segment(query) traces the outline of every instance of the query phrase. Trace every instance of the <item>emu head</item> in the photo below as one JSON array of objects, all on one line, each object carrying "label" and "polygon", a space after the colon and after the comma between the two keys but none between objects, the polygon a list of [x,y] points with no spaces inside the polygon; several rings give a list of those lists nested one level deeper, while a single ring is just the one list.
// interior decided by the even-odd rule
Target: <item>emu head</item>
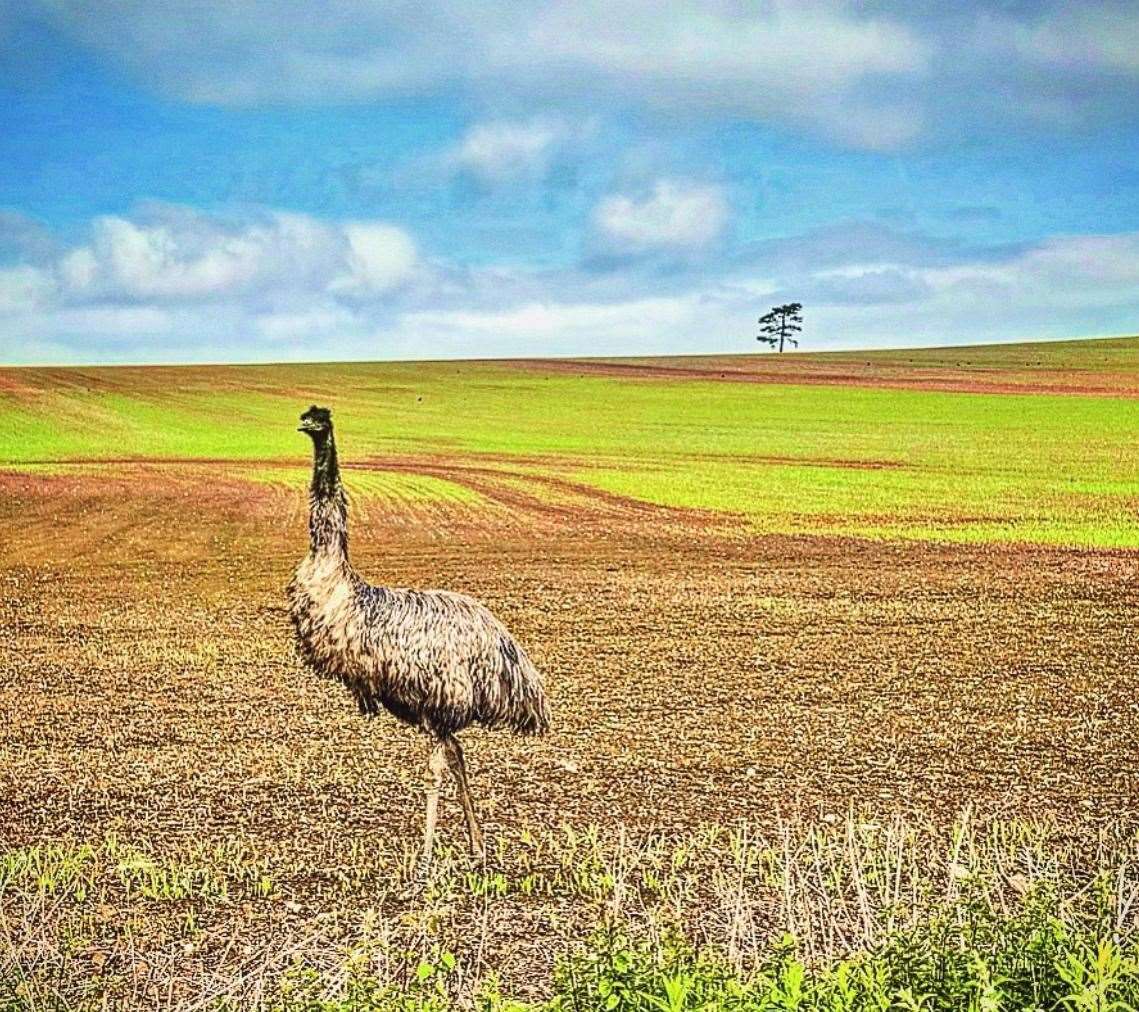
[{"label": "emu head", "polygon": [[301,415],[298,431],[308,434],[317,440],[327,437],[332,431],[331,413],[329,409],[313,405]]}]

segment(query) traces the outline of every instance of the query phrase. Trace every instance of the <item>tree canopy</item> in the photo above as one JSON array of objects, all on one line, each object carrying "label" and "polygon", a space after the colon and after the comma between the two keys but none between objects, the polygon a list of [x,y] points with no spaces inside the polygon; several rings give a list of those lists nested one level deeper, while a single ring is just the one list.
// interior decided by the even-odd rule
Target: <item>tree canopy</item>
[{"label": "tree canopy", "polygon": [[786,342],[798,348],[798,341],[793,335],[802,331],[802,303],[794,302],[774,307],[770,311],[758,319],[760,330],[757,340],[776,348],[782,353]]}]

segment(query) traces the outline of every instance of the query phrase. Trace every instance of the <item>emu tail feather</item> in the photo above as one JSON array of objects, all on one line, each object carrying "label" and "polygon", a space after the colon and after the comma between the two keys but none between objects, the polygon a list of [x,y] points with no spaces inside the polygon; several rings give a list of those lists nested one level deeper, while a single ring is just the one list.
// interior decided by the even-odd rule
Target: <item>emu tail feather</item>
[{"label": "emu tail feather", "polygon": [[499,646],[502,663],[501,680],[509,703],[503,722],[517,733],[524,735],[542,734],[550,729],[550,714],[542,683],[541,675],[522,649],[508,634],[501,638]]}]

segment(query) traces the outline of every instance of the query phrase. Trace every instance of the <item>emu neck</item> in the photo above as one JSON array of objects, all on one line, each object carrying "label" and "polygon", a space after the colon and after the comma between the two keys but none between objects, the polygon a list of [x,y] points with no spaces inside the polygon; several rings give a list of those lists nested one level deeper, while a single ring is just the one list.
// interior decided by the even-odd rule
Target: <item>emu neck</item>
[{"label": "emu neck", "polygon": [[334,439],[331,432],[326,435],[317,435],[314,439],[314,461],[312,482],[310,488],[310,547],[313,554],[330,553],[347,560],[348,550],[346,499],[340,476]]}]

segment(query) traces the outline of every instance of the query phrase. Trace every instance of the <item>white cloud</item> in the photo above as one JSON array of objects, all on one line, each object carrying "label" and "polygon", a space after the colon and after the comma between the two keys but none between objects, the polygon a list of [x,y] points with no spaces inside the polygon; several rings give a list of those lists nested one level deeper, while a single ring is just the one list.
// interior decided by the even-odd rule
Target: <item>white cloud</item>
[{"label": "white cloud", "polygon": [[1113,236],[1058,236],[1046,240],[1022,258],[1021,266],[1024,271],[1036,275],[1045,284],[1108,286],[1132,290],[1139,286],[1139,236],[1133,233]]},{"label": "white cloud", "polygon": [[689,250],[704,247],[721,235],[727,222],[728,206],[720,187],[670,180],[657,180],[650,194],[639,198],[621,194],[611,195],[600,202],[594,212],[594,225],[606,243],[616,250],[635,253],[656,250]]},{"label": "white cloud", "polygon": [[[196,349],[212,348],[216,359],[242,355],[240,348],[309,346],[311,357],[321,357],[314,341],[351,339],[383,317],[385,305],[420,269],[414,240],[400,227],[381,221],[334,222],[292,212],[258,211],[227,218],[173,205],[149,204],[130,216],[104,216],[91,222],[88,241],[57,252],[55,259],[38,266],[27,263],[0,269],[0,361],[45,348],[62,355],[61,348],[91,346],[114,358],[198,357]],[[98,360],[98,353],[77,355],[81,361]]]},{"label": "white cloud", "polygon": [[540,118],[526,121],[494,121],[475,124],[465,133],[453,153],[454,164],[487,183],[497,183],[521,178],[538,176],[546,171],[556,147],[573,135],[563,122]]},{"label": "white cloud", "polygon": [[70,251],[61,258],[58,265],[58,272],[61,280],[66,288],[78,293],[90,290],[96,283],[100,269],[99,262],[90,248],[82,247]]},{"label": "white cloud", "polygon": [[676,2],[664,8],[650,0],[625,0],[617,5],[569,2],[551,5],[529,25],[528,43],[546,67],[561,68],[585,90],[599,83],[624,98],[635,97],[670,112],[716,112],[822,130],[848,143],[869,148],[891,147],[911,139],[921,127],[920,110],[896,97],[884,101],[870,87],[886,78],[910,83],[922,79],[930,65],[931,47],[916,31],[896,19],[863,16],[853,5],[823,0],[742,5],[712,2]]},{"label": "white cloud", "polygon": [[[787,240],[792,252],[783,265],[779,247],[768,251],[762,262],[780,275],[781,294],[815,306],[852,307],[880,307],[896,304],[919,305],[955,318],[961,306],[996,321],[1005,316],[1045,322],[1050,313],[1083,307],[1090,312],[1098,308],[1139,303],[1139,234],[1056,236],[1017,251],[997,250],[986,256],[983,250],[958,249],[955,253],[935,245],[925,252],[913,236],[905,244],[885,234],[877,240],[882,252],[895,254],[869,259],[859,259],[857,244],[846,248],[845,261],[835,265],[836,253],[826,232],[816,236],[813,257],[811,239]],[[859,236],[869,246],[876,245],[864,230]],[[803,267],[814,258],[818,268]]]},{"label": "white cloud", "polygon": [[273,211],[234,221],[176,206],[151,204],[136,217],[106,216],[93,221],[90,242],[67,251],[58,258],[53,270],[63,297],[74,302],[95,298],[176,303],[217,301],[245,296],[331,291],[362,296],[388,293],[409,279],[418,261],[414,242],[405,230],[386,222],[327,222],[299,213]]},{"label": "white cloud", "polygon": [[348,273],[333,280],[329,289],[333,291],[369,293],[381,293],[391,291],[411,279],[418,257],[414,242],[404,230],[391,225],[375,222],[353,222],[343,228],[349,244]]},{"label": "white cloud", "polygon": [[133,298],[193,298],[233,289],[252,279],[260,264],[258,244],[251,235],[221,235],[206,217],[169,223],[140,224],[121,217],[107,216],[94,222],[91,244],[71,251],[60,263],[61,276],[80,291],[97,287]]},{"label": "white cloud", "polygon": [[299,213],[271,212],[251,221],[233,223],[181,207],[158,206],[149,208],[140,221],[111,215],[95,220],[91,243],[68,254],[60,264],[63,277],[80,289],[96,288],[126,297],[177,300],[209,299],[276,285],[328,283],[331,272],[343,260],[347,246],[342,230]]},{"label": "white cloud", "polygon": [[[326,103],[465,90],[493,103],[507,96],[545,103],[604,98],[647,103],[690,114],[713,109],[841,134],[851,143],[863,143],[851,125],[864,124],[869,147],[916,128],[918,113],[876,93],[883,79],[906,83],[920,78],[929,66],[931,47],[920,33],[897,18],[870,15],[840,0],[774,0],[749,5],[712,0],[680,0],[663,6],[651,0],[497,0],[475,5],[432,0],[413,5],[344,0],[317,11],[297,0],[266,4],[234,4],[221,0],[174,0],[158,5],[138,0],[117,0],[92,6],[39,0],[59,28],[165,92],[196,102],[239,105],[287,102]],[[891,125],[885,129],[871,122],[880,108]]]},{"label": "white cloud", "polygon": [[987,303],[1006,304],[1011,300],[1040,308],[1093,307],[1116,303],[1134,303],[1139,292],[1139,233],[1110,236],[1062,236],[1050,238],[1014,257],[994,263],[967,263],[920,271],[921,278],[938,292],[957,298],[965,297]]},{"label": "white cloud", "polygon": [[144,297],[195,297],[242,287],[253,279],[261,268],[267,251],[264,239],[250,233],[221,237],[196,237],[192,244],[186,241],[188,237],[164,226],[144,227],[119,217],[107,217],[97,222],[91,260],[105,269],[109,281],[117,288],[129,294]]}]

